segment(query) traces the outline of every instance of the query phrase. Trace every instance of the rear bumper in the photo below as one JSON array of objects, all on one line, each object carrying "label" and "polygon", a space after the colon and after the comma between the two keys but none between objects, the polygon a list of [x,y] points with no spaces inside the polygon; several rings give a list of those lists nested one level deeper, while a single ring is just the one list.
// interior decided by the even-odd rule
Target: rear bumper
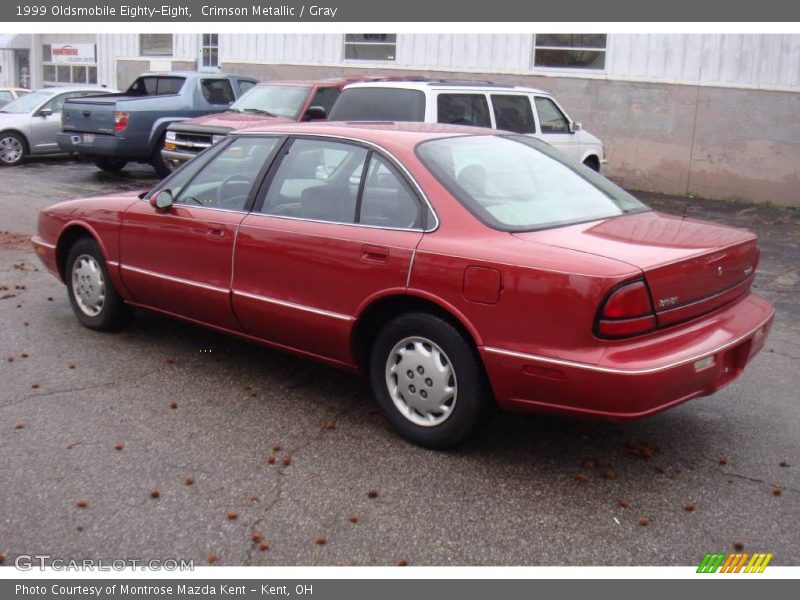
[{"label": "rear bumper", "polygon": [[712,315],[685,326],[640,340],[610,343],[608,350],[597,364],[589,364],[495,347],[481,347],[481,353],[498,402],[503,408],[514,411],[535,411],[614,419],[635,419],[655,413],[690,399],[714,393],[738,377],[753,357],[762,349],[774,317],[774,310],[768,302],[751,294]]},{"label": "rear bumper", "polygon": [[77,132],[62,132],[56,135],[58,144],[63,151],[83,154],[90,156],[103,156],[135,159],[147,156],[147,149],[136,153],[129,139],[107,134],[88,134],[94,136],[90,143],[84,142],[84,134]]}]

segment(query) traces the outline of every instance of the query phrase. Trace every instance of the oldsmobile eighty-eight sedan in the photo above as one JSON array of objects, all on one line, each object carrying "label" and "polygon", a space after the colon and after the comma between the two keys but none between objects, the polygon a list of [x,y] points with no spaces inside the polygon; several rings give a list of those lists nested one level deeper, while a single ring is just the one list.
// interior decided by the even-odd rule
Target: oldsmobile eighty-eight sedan
[{"label": "oldsmobile eighty-eight sedan", "polygon": [[508,410],[620,419],[644,417],[695,397],[711,394],[737,378],[763,345],[773,318],[772,305],[750,292],[760,254],[755,236],[746,231],[659,214],[587,167],[572,162],[540,140],[486,129],[413,123],[308,123],[279,125],[233,134],[181,168],[151,190],[63,202],[41,212],[35,247],[44,264],[65,283],[74,312],[82,325],[102,331],[122,327],[134,306],[152,310],[368,375],[379,409],[402,436],[428,448],[454,445],[474,430],[493,403]]}]

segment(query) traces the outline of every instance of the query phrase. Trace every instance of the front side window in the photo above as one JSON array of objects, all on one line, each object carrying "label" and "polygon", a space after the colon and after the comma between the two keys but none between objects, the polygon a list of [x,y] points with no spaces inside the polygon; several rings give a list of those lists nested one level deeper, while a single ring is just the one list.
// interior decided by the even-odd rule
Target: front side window
[{"label": "front side window", "polygon": [[344,56],[346,60],[379,61],[394,61],[396,52],[396,34],[389,34],[374,33],[370,34],[346,34],[344,45]]},{"label": "front side window", "polygon": [[535,97],[535,103],[540,123],[541,133],[570,133],[569,121],[555,103],[551,99],[543,97]]},{"label": "front side window", "polygon": [[187,184],[179,181],[169,182],[176,204],[231,210],[244,210],[252,187],[259,175],[264,164],[280,139],[276,137],[241,137],[235,139],[218,154],[209,159]]},{"label": "front side window", "polygon": [[603,70],[605,66],[607,39],[607,34],[535,34],[533,63],[535,67],[590,70]]},{"label": "front side window", "polygon": [[395,88],[363,87],[354,87],[343,91],[334,105],[328,119],[334,121],[396,121],[423,122],[425,118],[425,93],[419,90]]},{"label": "front side window", "polygon": [[145,56],[172,56],[173,52],[173,34],[139,34],[140,55]]},{"label": "front side window", "polygon": [[588,169],[578,170],[554,149],[542,141],[526,136],[503,136],[489,135],[449,137],[425,142],[418,146],[418,155],[427,167],[467,209],[487,225],[503,231],[527,231],[568,224],[608,218],[626,213],[644,211],[648,208],[622,189]]},{"label": "front side window", "polygon": [[520,133],[535,133],[536,129],[529,96],[521,95],[511,95],[491,94],[491,100],[497,129],[505,130]]},{"label": "front side window", "polygon": [[231,110],[242,112],[262,113],[267,115],[285,117],[293,119],[297,118],[309,94],[309,86],[269,85],[257,85],[244,94],[231,106]]},{"label": "front side window", "polygon": [[491,127],[491,123],[488,105],[485,95],[481,94],[457,93],[440,93],[437,98],[438,122],[442,123],[486,127]]},{"label": "front side window", "polygon": [[201,83],[201,89],[204,99],[211,104],[227,105],[233,102],[235,98],[231,82],[227,79],[203,79]]},{"label": "front side window", "polygon": [[361,179],[368,152],[365,148],[351,144],[322,140],[297,139],[292,144],[288,152],[284,157],[269,187],[261,209],[264,214],[331,222],[352,224],[356,222],[356,206]]}]

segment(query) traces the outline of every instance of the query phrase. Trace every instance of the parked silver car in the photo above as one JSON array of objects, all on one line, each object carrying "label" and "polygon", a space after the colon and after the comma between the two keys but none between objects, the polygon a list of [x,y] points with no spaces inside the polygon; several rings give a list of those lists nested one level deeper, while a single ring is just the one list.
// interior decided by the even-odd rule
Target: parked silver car
[{"label": "parked silver car", "polygon": [[30,93],[30,90],[24,88],[6,87],[0,87],[0,108],[1,108],[26,94]]},{"label": "parked silver car", "polygon": [[26,156],[61,152],[55,137],[61,130],[61,110],[65,100],[73,97],[91,95],[116,91],[94,86],[71,86],[46,88],[29,93],[0,108],[0,165],[13,166],[23,161]]}]

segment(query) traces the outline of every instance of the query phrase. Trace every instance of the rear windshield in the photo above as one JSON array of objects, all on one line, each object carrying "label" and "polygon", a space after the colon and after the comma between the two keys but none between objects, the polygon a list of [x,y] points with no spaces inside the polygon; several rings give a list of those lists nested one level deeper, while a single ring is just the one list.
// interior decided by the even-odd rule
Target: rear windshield
[{"label": "rear windshield", "polygon": [[501,136],[487,135],[443,138],[421,143],[417,148],[418,155],[431,172],[474,214],[487,225],[503,231],[528,231],[607,218],[623,214],[648,210],[646,206],[625,191],[588,168],[568,160],[546,143],[524,136]]},{"label": "rear windshield", "polygon": [[132,96],[152,96],[176,94],[180,91],[185,81],[185,78],[172,76],[144,76],[136,79],[131,85],[125,93]]},{"label": "rear windshield", "polygon": [[338,121],[400,121],[423,122],[425,117],[425,95],[423,91],[393,88],[374,88],[370,87],[345,89],[338,98],[331,111],[329,120]]}]

